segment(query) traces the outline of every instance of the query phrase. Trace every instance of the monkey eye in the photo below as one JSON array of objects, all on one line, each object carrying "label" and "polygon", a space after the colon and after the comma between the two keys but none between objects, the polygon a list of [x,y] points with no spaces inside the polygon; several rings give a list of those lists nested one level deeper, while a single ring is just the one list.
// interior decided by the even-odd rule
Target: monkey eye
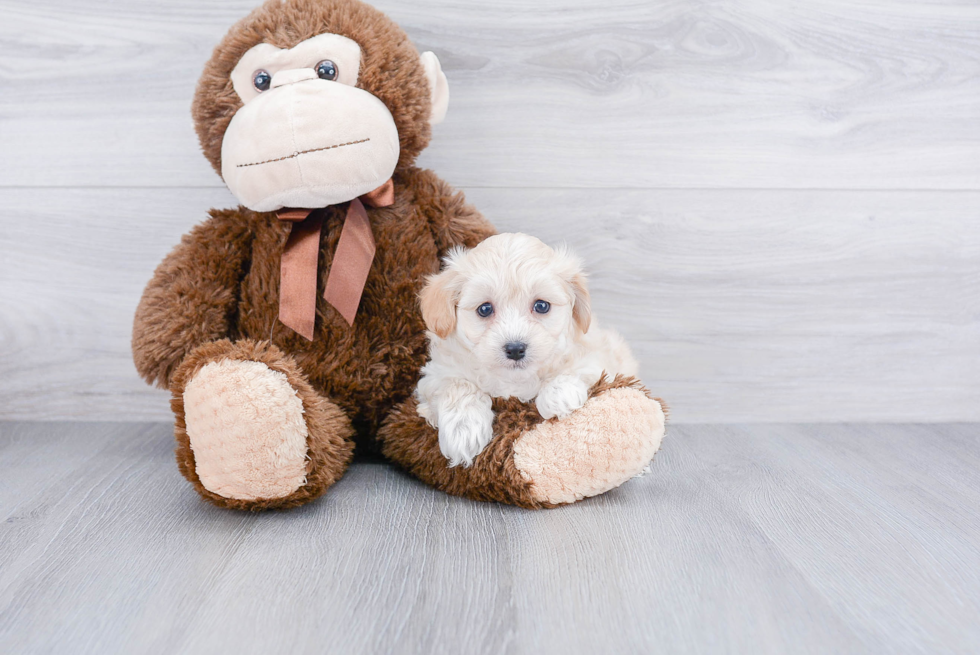
[{"label": "monkey eye", "polygon": [[254,72],[252,76],[252,81],[254,88],[260,92],[268,90],[270,88],[272,76],[264,69],[259,69]]},{"label": "monkey eye", "polygon": [[493,314],[494,309],[492,303],[487,302],[480,305],[476,310],[478,315],[483,318],[486,318]]},{"label": "monkey eye", "polygon": [[337,79],[338,73],[337,67],[333,61],[329,60],[322,60],[316,65],[315,69],[318,77],[329,81],[333,81]]},{"label": "monkey eye", "polygon": [[538,299],[533,306],[533,311],[540,314],[547,314],[550,310],[550,303],[546,301]]}]

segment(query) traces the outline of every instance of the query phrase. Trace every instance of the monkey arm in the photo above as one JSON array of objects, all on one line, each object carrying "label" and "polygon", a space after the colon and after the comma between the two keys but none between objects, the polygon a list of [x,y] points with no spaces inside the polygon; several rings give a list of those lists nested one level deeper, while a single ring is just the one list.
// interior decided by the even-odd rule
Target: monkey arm
[{"label": "monkey arm", "polygon": [[133,357],[138,373],[149,383],[168,388],[174,371],[188,353],[198,345],[229,336],[238,305],[238,288],[251,247],[251,235],[246,221],[239,210],[211,210],[209,219],[183,236],[179,245],[162,261],[145,289],[135,315],[132,340]]},{"label": "monkey arm", "polygon": [[441,256],[455,246],[473,247],[488,237],[496,234],[496,230],[491,223],[484,218],[480,212],[467,202],[463,193],[456,190],[429,170],[411,169],[406,175],[406,183],[413,188],[417,205],[420,211],[428,220]]}]

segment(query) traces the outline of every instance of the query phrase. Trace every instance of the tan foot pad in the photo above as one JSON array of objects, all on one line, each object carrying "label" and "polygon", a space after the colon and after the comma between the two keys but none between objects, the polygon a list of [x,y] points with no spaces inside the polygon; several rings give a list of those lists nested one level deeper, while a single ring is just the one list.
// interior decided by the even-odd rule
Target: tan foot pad
[{"label": "tan foot pad", "polygon": [[659,448],[665,429],[665,418],[661,404],[635,388],[614,388],[592,398],[581,408],[565,419],[545,421],[523,435],[514,446],[514,462],[524,478],[532,482],[532,492],[537,500],[554,504],[565,504],[606,492],[642,472]]},{"label": "tan foot pad", "polygon": [[198,371],[186,386],[183,395],[186,429],[194,455],[197,475],[206,489],[223,497],[244,500],[286,497],[306,483],[307,429],[301,400],[283,373],[272,370],[260,361],[224,360],[207,364]]}]

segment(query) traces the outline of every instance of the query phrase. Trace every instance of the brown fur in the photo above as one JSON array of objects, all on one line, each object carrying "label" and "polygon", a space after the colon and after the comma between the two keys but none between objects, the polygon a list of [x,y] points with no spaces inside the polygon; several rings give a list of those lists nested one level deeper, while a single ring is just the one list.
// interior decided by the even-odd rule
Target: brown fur
[{"label": "brown fur", "polygon": [[[352,328],[321,296],[341,230],[346,205],[328,207],[321,236],[315,334],[309,342],[278,322],[280,258],[290,228],[273,215],[243,208],[210,211],[210,218],[192,230],[158,267],[136,311],[132,345],[136,368],[147,381],[171,389],[179,469],[205,498],[220,506],[253,510],[300,505],[318,496],[341,476],[351,458],[355,441],[360,452],[380,450],[424,481],[454,494],[530,507],[547,506],[531,497],[530,486],[513,465],[513,446],[522,433],[542,421],[532,404],[496,400],[495,438],[470,469],[450,468],[438,448],[436,433],[417,416],[410,396],[426,357],[427,345],[417,297],[426,277],[438,272],[441,259],[453,245],[472,247],[495,232],[492,226],[458,193],[432,173],[412,165],[429,140],[429,89],[418,55],[402,30],[378,11],[355,0],[271,0],[234,26],[215,50],[202,75],[193,104],[194,121],[206,157],[220,173],[220,150],[225,130],[240,104],[228,76],[245,51],[262,41],[285,48],[327,31],[348,36],[360,44],[363,54],[359,86],[380,98],[392,113],[399,133],[402,152],[394,175],[395,201],[391,207],[367,209],[378,248]],[[198,477],[184,419],[183,392],[188,380],[206,363],[227,358],[257,360],[286,375],[302,400],[309,432],[308,483],[286,498],[251,501],[231,500],[207,491]]]},{"label": "brown fur", "polygon": [[[438,432],[416,413],[416,400],[409,399],[396,408],[381,430],[380,437],[384,444],[383,452],[386,457],[401,464],[407,471],[422,481],[447,493],[481,501],[496,501],[531,509],[551,508],[557,505],[535,499],[532,494],[531,483],[523,477],[514,462],[514,446],[521,435],[544,421],[532,403],[523,403],[515,399],[496,399],[492,402],[496,416],[494,422],[494,439],[474,460],[471,466],[449,468],[438,444]],[[639,381],[633,378],[618,376],[611,380],[605,376],[588,391],[590,398],[616,388],[635,388],[649,394]]]},{"label": "brown fur", "polygon": [[246,209],[213,211],[209,220],[193,229],[158,268],[136,312],[133,347],[137,368],[146,380],[170,387],[174,370],[197,345],[219,339],[269,341],[283,352],[289,353],[315,390],[339,405],[352,420],[364,449],[373,450],[373,437],[388,410],[411,393],[428,350],[416,299],[425,276],[438,271],[440,255],[457,243],[473,246],[494,230],[461,196],[428,171],[411,169],[395,175],[395,205],[368,209],[377,246],[377,251],[353,328],[321,296],[342,226],[345,206],[331,207],[324,222],[319,267],[320,274],[315,339],[307,341],[277,321],[280,256],[289,228],[270,213],[257,213]]},{"label": "brown fur", "polygon": [[[293,359],[269,343],[244,340],[233,343],[226,339],[202,344],[191,352],[177,369],[171,382],[171,407],[176,416],[175,433],[177,444],[176,452],[179,469],[205,499],[219,506],[237,509],[261,510],[272,508],[288,508],[304,504],[319,496],[342,476],[353,456],[353,430],[347,417],[336,405],[319,395],[311,386]],[[187,383],[205,364],[229,359],[264,362],[270,369],[283,373],[302,401],[308,432],[307,444],[310,459],[307,464],[307,483],[289,496],[274,499],[242,500],[227,498],[213,493],[204,487],[197,474],[194,457],[184,418],[183,393]]]}]

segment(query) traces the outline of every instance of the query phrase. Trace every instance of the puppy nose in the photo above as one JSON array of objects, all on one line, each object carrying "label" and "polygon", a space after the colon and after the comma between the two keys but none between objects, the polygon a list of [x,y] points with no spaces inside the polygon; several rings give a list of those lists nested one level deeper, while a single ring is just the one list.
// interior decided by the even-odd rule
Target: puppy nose
[{"label": "puppy nose", "polygon": [[526,350],[526,344],[523,342],[510,342],[504,345],[504,350],[508,359],[518,361],[524,358]]}]

